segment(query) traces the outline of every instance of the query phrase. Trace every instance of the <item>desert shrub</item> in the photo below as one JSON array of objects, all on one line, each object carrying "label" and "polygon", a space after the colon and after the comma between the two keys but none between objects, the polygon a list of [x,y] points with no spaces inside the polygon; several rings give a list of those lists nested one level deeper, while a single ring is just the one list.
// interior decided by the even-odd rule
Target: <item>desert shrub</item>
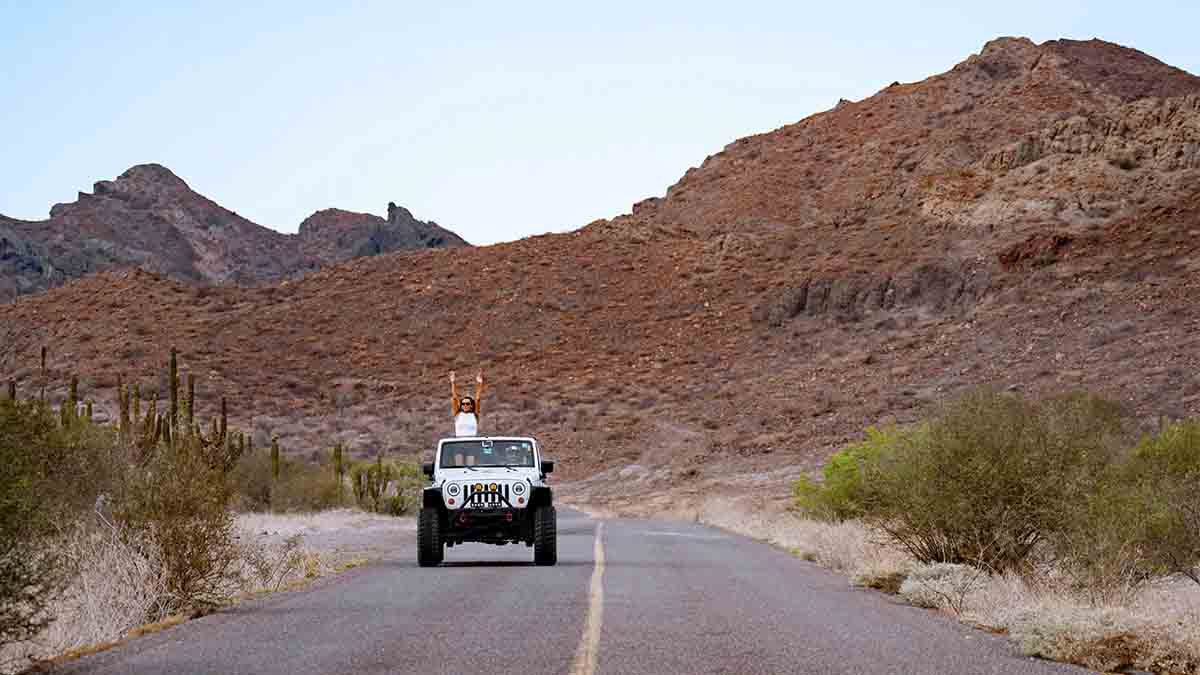
[{"label": "desert shrub", "polygon": [[139,470],[133,472],[128,485],[116,503],[115,514],[132,542],[147,542],[156,547],[161,562],[165,596],[160,604],[168,613],[202,611],[225,602],[237,590],[239,552],[234,531],[233,513],[230,507],[232,492],[220,471],[211,467],[199,455],[184,448],[172,449],[164,448]]},{"label": "desert shrub", "polygon": [[878,463],[880,456],[894,454],[899,446],[910,441],[920,430],[905,431],[894,427],[881,429],[867,428],[865,440],[835,453],[826,463],[823,470],[823,482],[817,482],[805,475],[793,483],[793,501],[795,506],[809,516],[835,522],[862,517],[864,513],[864,501],[866,496],[863,480],[864,467],[868,464]]},{"label": "desert shrub", "polygon": [[47,447],[55,429],[55,417],[36,403],[21,403],[4,400],[0,402],[0,540],[3,544],[0,554],[0,645],[28,639],[48,625],[47,605],[60,579],[61,562],[44,543],[51,532],[45,490],[45,473],[41,453]]},{"label": "desert shrub", "polygon": [[1014,395],[979,390],[945,407],[917,440],[897,444],[894,452],[882,454],[878,460],[862,466],[864,519],[923,563],[968,564],[996,571],[1021,568],[1032,550],[1073,521],[1063,518],[1063,506],[1091,496],[1119,450],[1122,432],[1120,411],[1114,405],[1089,395],[1074,395],[1035,403]]},{"label": "desert shrub", "polygon": [[365,510],[394,515],[405,515],[417,502],[422,482],[420,468],[417,464],[412,463],[385,461],[380,457],[374,462],[360,462],[352,465],[349,474],[354,496],[359,507]]},{"label": "desert shrub", "polygon": [[975,567],[943,563],[930,565],[921,565],[910,571],[899,588],[898,594],[915,606],[936,609],[948,609],[957,615],[963,614],[972,593],[983,587],[988,578],[984,571]]},{"label": "desert shrub", "polygon": [[301,462],[285,461],[280,474],[280,479],[270,486],[270,508],[275,511],[316,511],[339,506],[338,480],[332,468],[327,466]]},{"label": "desert shrub", "polygon": [[1125,472],[1125,482],[1146,501],[1147,546],[1158,564],[1176,573],[1182,574],[1200,585],[1200,456],[1200,419],[1170,424],[1159,433],[1144,440],[1134,451]]},{"label": "desert shrub", "polygon": [[1061,503],[1060,525],[1045,542],[1045,551],[1055,575],[1066,582],[1069,590],[1095,604],[1128,602],[1142,586],[1168,572],[1155,551],[1150,537],[1154,498],[1147,489],[1123,481],[1119,467],[1113,466],[1096,484],[1092,493]]},{"label": "desert shrub", "polygon": [[233,505],[240,511],[264,511],[270,509],[273,483],[271,455],[268,450],[263,449],[253,452],[248,452],[243,455],[228,477],[230,487],[233,492]]},{"label": "desert shrub", "polygon": [[301,548],[302,538],[299,534],[285,538],[279,549],[274,551],[262,546],[243,546],[243,554],[256,584],[261,588],[277,590],[304,564],[304,553]]},{"label": "desert shrub", "polygon": [[425,481],[418,464],[410,462],[398,462],[393,465],[393,472],[395,484],[395,494],[390,498],[385,512],[391,515],[398,516],[407,514],[420,503],[421,491]]},{"label": "desert shrub", "polygon": [[279,456],[278,478],[275,477],[275,460],[270,449],[265,448],[260,451],[245,454],[230,473],[229,484],[234,495],[233,504],[240,511],[273,511],[280,512],[315,511],[340,506],[342,502],[338,473],[333,465],[323,463],[293,460]]}]

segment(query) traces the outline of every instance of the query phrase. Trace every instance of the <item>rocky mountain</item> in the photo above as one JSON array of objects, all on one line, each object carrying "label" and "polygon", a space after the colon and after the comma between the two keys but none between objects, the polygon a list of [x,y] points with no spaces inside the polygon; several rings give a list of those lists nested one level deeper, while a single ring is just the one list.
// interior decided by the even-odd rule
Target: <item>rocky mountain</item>
[{"label": "rocky mountain", "polygon": [[297,235],[283,234],[256,224],[191,190],[185,182],[163,166],[148,164],[133,167],[113,181],[96,182],[92,193],[80,193],[77,202],[54,205],[46,221],[22,221],[0,216],[0,298],[49,288],[71,278],[115,267],[136,266],[188,282],[245,284],[286,279],[347,258],[399,250],[466,245],[461,238],[436,224],[416,220],[407,210],[389,204],[389,218],[331,210],[319,212],[307,219]]},{"label": "rocky mountain", "polygon": [[[705,495],[774,486],[811,467],[869,425],[915,420],[942,398],[979,384],[1033,393],[1088,389],[1121,401],[1140,419],[1200,414],[1200,145],[1200,79],[1132,50],[1105,42],[995,40],[945,74],[883,90],[765,134],[738,140],[685,174],[665,195],[635,204],[632,212],[573,231],[484,248],[455,248],[348,260],[284,284],[200,290],[156,274],[98,274],[0,309],[0,377],[14,377],[22,388],[58,387],[69,370],[81,370],[89,396],[109,402],[118,372],[152,387],[170,345],[179,346],[185,367],[203,375],[205,387],[230,394],[237,421],[298,451],[345,440],[359,453],[415,454],[448,430],[446,372],[484,366],[493,385],[483,405],[485,429],[539,434],[570,476],[597,480],[613,495],[637,490],[676,510]],[[334,233],[357,216],[337,213],[322,215],[316,228]],[[40,345],[50,346],[51,371],[43,376],[34,363]],[[183,306],[188,321],[163,321]]]},{"label": "rocky mountain", "polygon": [[305,255],[328,262],[415,248],[437,248],[463,246],[467,243],[456,235],[432,222],[419,221],[405,208],[389,203],[386,219],[374,215],[334,209],[318,211],[304,220],[299,226],[298,235],[299,248]]}]

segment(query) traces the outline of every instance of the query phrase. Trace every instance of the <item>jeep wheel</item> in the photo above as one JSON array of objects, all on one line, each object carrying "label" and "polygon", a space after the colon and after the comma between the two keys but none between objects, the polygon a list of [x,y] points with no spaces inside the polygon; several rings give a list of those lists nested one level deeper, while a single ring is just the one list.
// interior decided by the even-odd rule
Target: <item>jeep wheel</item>
[{"label": "jeep wheel", "polygon": [[554,506],[541,506],[536,509],[534,515],[534,561],[536,565],[547,566],[556,564],[557,560],[556,533],[556,512]]},{"label": "jeep wheel", "polygon": [[431,508],[424,508],[419,512],[418,523],[418,564],[422,567],[436,566],[443,561],[444,554],[443,543],[441,539],[439,516],[437,509]]}]

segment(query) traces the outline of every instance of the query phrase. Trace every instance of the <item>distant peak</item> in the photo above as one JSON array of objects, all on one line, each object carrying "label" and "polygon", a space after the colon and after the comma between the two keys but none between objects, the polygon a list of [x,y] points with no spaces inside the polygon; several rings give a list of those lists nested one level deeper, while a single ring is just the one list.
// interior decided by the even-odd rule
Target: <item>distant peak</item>
[{"label": "distant peak", "polygon": [[188,187],[186,183],[166,167],[155,163],[147,163],[133,166],[118,177],[118,181],[125,181],[143,183],[150,183],[165,186],[184,188]]},{"label": "distant peak", "polygon": [[991,53],[1016,50],[1031,49],[1037,49],[1037,45],[1031,39],[1024,37],[1002,36],[986,42],[980,54],[985,56]]},{"label": "distant peak", "polygon": [[298,233],[302,236],[311,236],[323,231],[352,228],[364,223],[379,222],[383,221],[378,216],[336,208],[326,208],[315,212],[300,223]]},{"label": "distant peak", "polygon": [[1010,77],[1027,70],[1038,62],[1042,54],[1042,48],[1027,37],[1001,37],[986,42],[979,54],[969,57],[965,64],[981,68],[991,76]]},{"label": "distant peak", "polygon": [[1084,91],[1112,96],[1126,102],[1147,97],[1169,97],[1187,95],[1200,91],[1200,78],[1166,64],[1138,50],[1096,38],[1085,40],[1058,39],[1037,44],[1025,37],[1000,37],[987,42],[979,53],[970,57],[954,70],[966,73],[983,72],[992,81],[1021,77],[1035,69],[1056,72],[1060,76],[1078,83]]}]

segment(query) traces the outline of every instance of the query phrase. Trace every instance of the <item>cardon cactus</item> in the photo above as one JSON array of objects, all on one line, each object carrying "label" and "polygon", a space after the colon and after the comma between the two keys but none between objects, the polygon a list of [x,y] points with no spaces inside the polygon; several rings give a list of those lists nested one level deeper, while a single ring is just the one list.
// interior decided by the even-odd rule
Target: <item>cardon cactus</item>
[{"label": "cardon cactus", "polygon": [[129,393],[123,382],[123,377],[118,374],[117,387],[117,393],[119,414],[118,421],[118,437],[122,443],[128,443],[130,433],[129,398]]},{"label": "cardon cactus", "polygon": [[335,479],[337,483],[337,497],[340,505],[343,495],[343,485],[345,477],[344,454],[343,444],[339,442],[334,446],[332,456]]},{"label": "cardon cactus", "polygon": [[177,350],[172,346],[170,353],[168,368],[168,390],[169,402],[168,421],[170,429],[168,432],[168,445],[171,446],[171,432],[174,432],[178,427],[179,399],[178,392],[179,386],[177,360]]},{"label": "cardon cactus", "polygon": [[187,377],[187,392],[185,413],[187,426],[190,430],[194,427],[195,419],[195,374],[189,373]]}]

